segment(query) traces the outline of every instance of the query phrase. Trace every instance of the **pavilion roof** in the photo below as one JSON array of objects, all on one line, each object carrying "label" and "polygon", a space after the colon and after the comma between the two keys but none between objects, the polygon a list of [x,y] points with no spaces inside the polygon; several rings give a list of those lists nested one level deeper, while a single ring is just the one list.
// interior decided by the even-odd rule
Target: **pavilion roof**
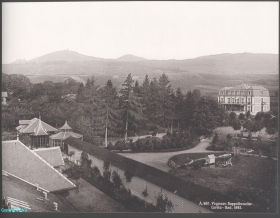
[{"label": "pavilion roof", "polygon": [[37,118],[33,118],[30,122],[25,128],[20,131],[22,133],[34,133],[36,128],[37,128],[39,124],[39,120],[40,120],[41,124],[43,128],[46,132],[54,132],[58,131],[57,129],[51,126],[43,121]]},{"label": "pavilion roof", "polygon": [[72,128],[68,125],[67,120],[66,120],[64,125],[59,129],[62,130],[71,130]]},{"label": "pavilion roof", "polygon": [[45,130],[42,125],[42,122],[39,118],[38,126],[34,129],[34,133],[31,135],[35,136],[39,136],[48,135],[47,130],[46,132],[46,128]]}]

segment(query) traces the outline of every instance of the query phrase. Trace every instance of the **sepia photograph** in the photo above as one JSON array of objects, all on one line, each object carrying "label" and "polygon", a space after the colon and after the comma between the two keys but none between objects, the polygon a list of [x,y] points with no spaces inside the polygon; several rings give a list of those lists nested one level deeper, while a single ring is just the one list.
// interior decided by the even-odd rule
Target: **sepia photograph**
[{"label": "sepia photograph", "polygon": [[2,102],[1,106],[2,156],[2,214],[21,213],[25,216],[29,213],[66,214],[117,213],[132,213],[229,214],[277,214],[279,210],[278,193],[278,163],[279,35],[279,2],[203,1],[74,1],[62,2],[2,2]]}]

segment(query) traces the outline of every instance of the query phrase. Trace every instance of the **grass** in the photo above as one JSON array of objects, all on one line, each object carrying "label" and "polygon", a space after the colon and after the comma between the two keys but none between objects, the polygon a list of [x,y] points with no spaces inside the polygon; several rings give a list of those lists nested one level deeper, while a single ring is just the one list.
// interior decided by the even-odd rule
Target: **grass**
[{"label": "grass", "polygon": [[[269,191],[276,182],[276,177],[277,173],[276,168],[277,162],[269,160],[265,158],[261,158],[253,156],[248,156],[238,155],[233,158],[232,162],[233,166],[222,168],[216,168],[202,167],[201,170],[195,171],[190,168],[183,169],[179,168],[173,170],[174,175],[178,176],[185,179],[195,182],[200,185],[223,193],[226,193],[235,188],[256,189],[265,191]],[[176,156],[171,159],[178,164],[183,164],[185,160],[204,157],[208,154],[183,154]]]}]

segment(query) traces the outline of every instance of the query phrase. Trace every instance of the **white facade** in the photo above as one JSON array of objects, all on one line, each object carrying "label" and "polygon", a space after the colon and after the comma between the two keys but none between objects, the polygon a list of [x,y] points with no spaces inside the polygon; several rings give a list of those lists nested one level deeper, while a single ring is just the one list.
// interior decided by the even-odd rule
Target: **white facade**
[{"label": "white facade", "polygon": [[270,111],[270,98],[269,93],[267,89],[261,86],[251,86],[246,84],[242,84],[234,87],[225,87],[219,90],[218,100],[219,104],[223,106],[226,110],[230,111],[234,111],[238,113],[246,113],[247,111],[251,111],[249,112],[254,115],[258,113],[259,112],[265,112]]}]

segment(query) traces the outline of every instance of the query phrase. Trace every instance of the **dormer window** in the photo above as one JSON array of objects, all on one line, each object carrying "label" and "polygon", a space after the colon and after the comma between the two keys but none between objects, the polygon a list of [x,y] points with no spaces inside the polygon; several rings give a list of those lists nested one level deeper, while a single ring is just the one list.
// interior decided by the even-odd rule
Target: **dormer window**
[{"label": "dormer window", "polygon": [[251,91],[249,91],[248,93],[250,96],[251,92]]}]

